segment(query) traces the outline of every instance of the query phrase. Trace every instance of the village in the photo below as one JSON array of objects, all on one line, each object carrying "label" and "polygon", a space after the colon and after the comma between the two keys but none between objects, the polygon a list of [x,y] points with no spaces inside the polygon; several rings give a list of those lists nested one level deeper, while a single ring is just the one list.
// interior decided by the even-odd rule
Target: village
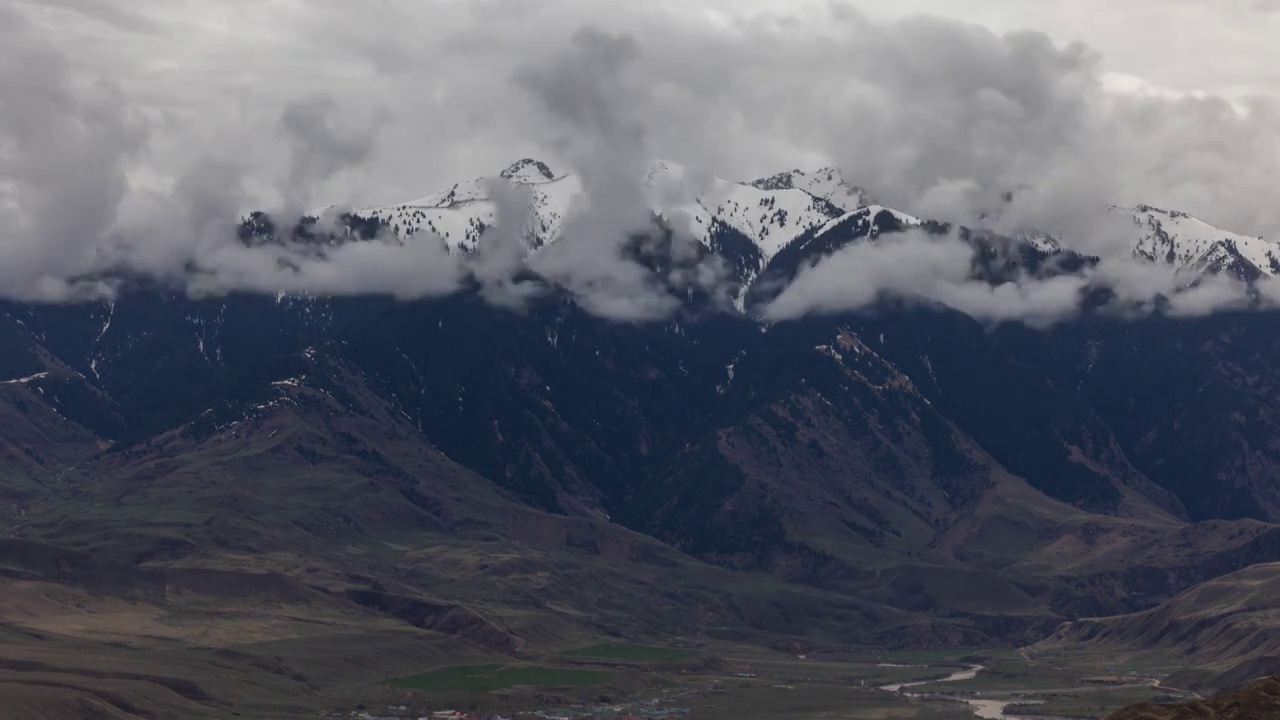
[{"label": "village", "polygon": [[366,709],[324,713],[323,718],[350,718],[354,720],[685,720],[691,708],[678,704],[699,694],[698,691],[665,689],[660,696],[631,702],[590,704],[577,704],[554,708],[511,712],[499,714],[443,709],[423,713],[407,705],[389,705],[383,713]]}]

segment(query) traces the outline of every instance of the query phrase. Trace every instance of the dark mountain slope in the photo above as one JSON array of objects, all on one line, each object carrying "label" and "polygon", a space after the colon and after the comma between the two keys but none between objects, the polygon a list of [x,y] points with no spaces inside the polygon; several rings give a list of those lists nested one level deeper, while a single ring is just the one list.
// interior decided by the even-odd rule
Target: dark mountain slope
[{"label": "dark mountain slope", "polygon": [[[108,306],[3,307],[13,397],[28,402],[47,378],[74,382],[91,401],[64,402],[70,391],[44,395],[49,419],[6,428],[21,477],[5,485],[26,514],[5,531],[135,564],[271,571],[328,591],[357,606],[427,628],[442,608],[495,648],[561,641],[573,632],[644,634],[655,629],[814,636],[903,644],[1023,642],[1066,618],[1146,609],[1197,583],[1253,562],[1280,561],[1280,549],[1266,542],[1268,511],[1267,438],[1280,431],[1266,405],[1280,349],[1254,337],[1276,320],[1259,314],[1239,333],[1213,319],[1171,330],[1161,318],[1125,324],[1092,319],[1047,331],[986,326],[956,312],[886,300],[871,312],[768,325],[697,302],[665,323],[606,323],[552,293],[520,313],[494,308],[469,295],[415,302],[244,296],[196,301],[148,290]],[[769,265],[785,277],[823,253],[901,229],[903,217],[883,210],[800,238]],[[986,248],[973,272],[994,282],[1013,273],[1067,271],[1073,257],[971,236]],[[1227,480],[1258,507],[1211,503],[1204,476],[1240,466]],[[1202,466],[1161,462],[1169,447],[1224,446]],[[83,448],[40,469],[21,448],[43,448]],[[1212,349],[1207,355],[1160,349],[1169,336]],[[632,602],[654,586],[672,589],[659,603]],[[77,435],[40,430],[57,419]],[[1220,515],[1232,523],[1187,523]]]},{"label": "dark mountain slope", "polygon": [[393,308],[349,335],[342,348],[434,442],[456,459],[509,488],[528,503],[560,512],[615,512],[629,487],[662,461],[704,422],[717,397],[711,374],[720,375],[733,352],[733,341],[751,330],[745,323],[719,320],[689,325],[620,326],[592,319],[570,305],[554,302],[536,307],[524,315],[496,311],[472,299],[460,298],[443,303],[410,304]]},{"label": "dark mountain slope", "polygon": [[532,641],[542,648],[585,634],[644,636],[656,631],[694,634],[702,631],[823,636],[861,643],[907,631],[914,637],[959,637],[980,643],[983,633],[958,620],[954,627],[921,628],[916,617],[867,601],[739,575],[702,564],[646,536],[600,520],[553,515],[534,510],[434,449],[402,413],[375,393],[353,364],[316,351],[303,353],[294,364],[273,363],[279,372],[259,378],[177,427],[143,441],[119,446],[63,473],[42,497],[32,499],[20,535],[73,549],[129,567],[210,571],[216,593],[227,592],[216,573],[276,574],[344,600],[349,611],[366,608],[428,630],[447,628],[487,648],[513,653]]},{"label": "dark mountain slope", "polygon": [[[957,313],[890,305],[871,315],[801,321],[767,329],[731,315],[648,325],[613,324],[591,318],[571,305],[552,299],[522,314],[500,311],[464,297],[413,303],[255,298],[189,304],[142,298],[139,309],[116,303],[108,325],[100,307],[82,306],[79,321],[69,309],[25,311],[23,322],[68,354],[93,346],[76,334],[102,335],[101,357],[64,360],[97,370],[96,385],[126,392],[118,410],[132,438],[111,456],[161,442],[151,428],[200,427],[195,417],[212,408],[220,425],[242,419],[243,407],[224,400],[266,391],[315,357],[346,363],[368,392],[413,433],[536,508],[585,517],[609,518],[731,567],[775,568],[785,576],[823,585],[887,562],[924,556],[990,486],[990,469],[1009,470],[1049,496],[1085,511],[1121,517],[1181,516],[1181,503],[1131,464],[1129,450],[1066,373],[1068,353],[1052,350],[1068,335],[986,328]],[[152,312],[165,319],[153,330],[141,329]],[[194,318],[223,318],[214,333]],[[1117,364],[1108,381],[1120,385],[1127,378]],[[836,572],[826,555],[840,558],[846,569]]]},{"label": "dark mountain slope", "polygon": [[1074,388],[1112,430],[1125,454],[1142,473],[1178,497],[1192,519],[1229,518],[1280,519],[1275,500],[1280,479],[1280,447],[1275,442],[1280,384],[1275,362],[1280,353],[1273,314],[1243,314],[1197,319],[1151,319],[1143,322],[1097,321],[1071,325],[1033,336],[1024,330],[1006,329],[1004,335],[1019,338],[1006,346],[1014,354],[1042,369],[1063,386]]}]

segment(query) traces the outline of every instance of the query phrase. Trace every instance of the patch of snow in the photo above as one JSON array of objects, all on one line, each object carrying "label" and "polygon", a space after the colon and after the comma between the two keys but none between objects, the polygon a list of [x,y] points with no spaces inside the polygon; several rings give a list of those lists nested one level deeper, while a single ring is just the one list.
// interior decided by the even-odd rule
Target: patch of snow
[{"label": "patch of snow", "polygon": [[115,302],[107,302],[107,314],[103,325],[100,330],[91,347],[91,355],[89,364],[91,371],[98,378],[97,368],[99,357],[97,353],[98,347],[111,326],[114,314]]},{"label": "patch of snow", "polygon": [[843,355],[831,346],[823,344],[825,345],[817,345],[813,348],[820,353],[832,358],[839,362],[843,363]]},{"label": "patch of snow", "polygon": [[735,376],[736,365],[737,365],[739,358],[736,358],[725,367],[727,379],[725,383],[721,385],[717,385],[716,389],[718,394],[723,395],[727,393],[731,387]]},{"label": "patch of snow", "polygon": [[47,372],[41,372],[21,378],[0,381],[0,385],[13,384],[27,384],[34,381],[48,377],[49,373]]}]

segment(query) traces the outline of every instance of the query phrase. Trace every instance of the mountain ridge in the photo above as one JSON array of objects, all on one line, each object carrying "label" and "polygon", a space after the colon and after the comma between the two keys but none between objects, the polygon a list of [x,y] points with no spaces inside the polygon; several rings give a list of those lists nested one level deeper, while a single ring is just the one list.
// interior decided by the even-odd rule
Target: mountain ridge
[{"label": "mountain ridge", "polygon": [[[692,236],[710,248],[717,224],[744,235],[758,250],[757,275],[772,258],[800,237],[840,223],[852,213],[877,205],[864,190],[848,183],[839,169],[829,167],[810,172],[797,169],[754,180],[738,182],[717,178],[696,179],[686,167],[669,160],[656,160],[643,176],[653,211],[663,216],[684,215]],[[556,174],[546,163],[529,158],[517,161],[497,175],[456,184],[447,190],[403,203],[357,209],[353,212],[383,221],[401,240],[424,231],[436,232],[454,249],[475,251],[480,236],[495,220],[490,183],[505,179],[530,193],[530,217],[525,230],[532,249],[556,239],[560,225],[583,190],[575,174]],[[1111,205],[1099,208],[1099,215],[1133,221],[1123,240],[1131,245],[1131,257],[1167,265],[1182,273],[1228,273],[1245,281],[1280,275],[1280,243],[1219,229],[1188,214],[1142,204],[1131,207]],[[1041,251],[1051,252],[1067,249],[1058,239],[1033,231],[1018,235]],[[924,224],[921,219],[897,209],[884,208],[909,225]],[[681,189],[672,194],[663,190],[674,186]]]}]

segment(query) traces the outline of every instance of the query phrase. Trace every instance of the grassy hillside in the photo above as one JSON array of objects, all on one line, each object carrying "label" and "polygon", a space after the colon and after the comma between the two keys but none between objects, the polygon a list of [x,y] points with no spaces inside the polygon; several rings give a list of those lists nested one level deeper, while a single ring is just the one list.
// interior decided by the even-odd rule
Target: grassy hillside
[{"label": "grassy hillside", "polygon": [[1046,651],[1064,647],[1083,647],[1120,652],[1155,650],[1165,653],[1198,670],[1183,676],[1182,681],[1214,687],[1218,673],[1226,673],[1229,679],[1244,683],[1271,671],[1280,655],[1280,563],[1259,564],[1202,583],[1149,610],[1124,616],[1079,620],[1067,624],[1038,646]]}]

